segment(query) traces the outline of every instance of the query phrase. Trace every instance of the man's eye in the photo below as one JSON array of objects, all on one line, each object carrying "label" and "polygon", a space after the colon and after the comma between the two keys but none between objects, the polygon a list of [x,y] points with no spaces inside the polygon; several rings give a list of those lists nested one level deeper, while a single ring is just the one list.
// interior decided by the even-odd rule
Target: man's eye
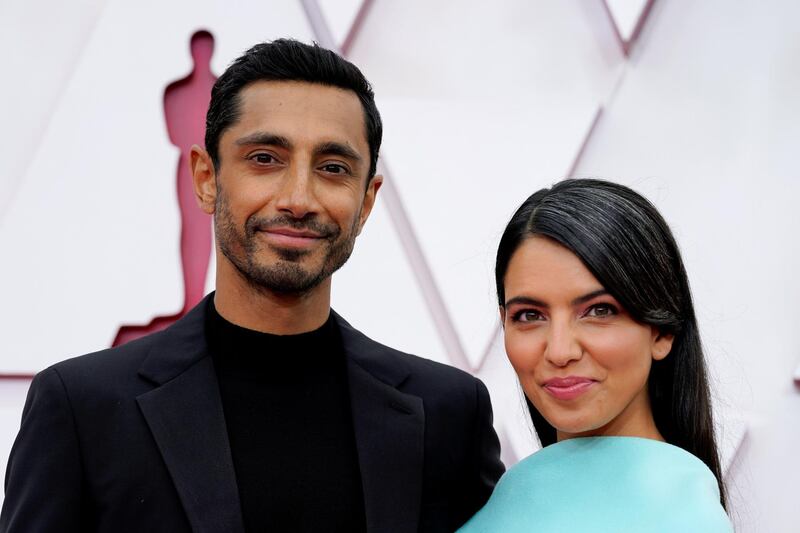
[{"label": "man's eye", "polygon": [[321,170],[327,173],[334,174],[343,174],[348,172],[347,168],[341,165],[337,164],[327,164],[323,166],[322,165]]},{"label": "man's eye", "polygon": [[258,154],[254,154],[251,159],[260,164],[270,164],[275,162],[276,160],[272,155],[264,153],[260,153]]},{"label": "man's eye", "polygon": [[601,303],[592,305],[586,312],[585,315],[586,316],[598,318],[602,318],[618,314],[617,309],[613,305],[609,304]]}]

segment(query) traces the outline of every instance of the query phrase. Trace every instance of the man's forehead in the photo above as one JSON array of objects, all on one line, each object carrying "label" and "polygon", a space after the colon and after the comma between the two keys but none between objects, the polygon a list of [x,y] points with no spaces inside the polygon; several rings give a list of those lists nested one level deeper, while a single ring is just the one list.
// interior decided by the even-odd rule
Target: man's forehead
[{"label": "man's forehead", "polygon": [[305,113],[326,116],[335,120],[347,119],[355,122],[362,122],[364,117],[361,103],[355,92],[337,87],[314,83],[291,81],[259,81],[250,84],[243,88],[239,96],[240,115],[262,115],[267,114],[278,115],[282,113],[293,114]]},{"label": "man's forehead", "polygon": [[236,138],[260,131],[267,131],[287,138],[300,140],[306,138],[315,142],[344,142],[358,150],[368,150],[364,110],[355,92],[337,87],[313,83],[293,81],[258,81],[248,85],[240,92],[238,120],[230,128],[237,131]]}]

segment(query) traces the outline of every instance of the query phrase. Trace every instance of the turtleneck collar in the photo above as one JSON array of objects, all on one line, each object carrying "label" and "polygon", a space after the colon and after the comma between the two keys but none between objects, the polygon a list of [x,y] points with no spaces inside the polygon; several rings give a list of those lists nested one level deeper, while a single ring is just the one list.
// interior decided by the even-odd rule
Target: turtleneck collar
[{"label": "turtleneck collar", "polygon": [[340,332],[333,315],[329,314],[327,321],[318,329],[308,332],[292,335],[279,335],[261,332],[245,328],[229,322],[217,312],[212,299],[210,299],[206,322],[207,340],[218,371],[227,374],[247,375],[252,373],[254,378],[266,374],[302,372],[307,374],[328,373],[344,364],[344,357]]}]

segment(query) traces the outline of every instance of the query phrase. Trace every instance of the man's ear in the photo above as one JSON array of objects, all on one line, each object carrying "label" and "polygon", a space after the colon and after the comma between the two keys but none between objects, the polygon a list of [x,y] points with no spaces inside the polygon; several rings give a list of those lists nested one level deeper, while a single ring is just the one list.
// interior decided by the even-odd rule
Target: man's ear
[{"label": "man's ear", "polygon": [[653,328],[652,351],[652,358],[658,361],[663,360],[671,351],[674,339],[674,335],[672,334],[659,332],[656,328]]},{"label": "man's ear", "polygon": [[213,163],[210,156],[207,151],[197,145],[193,145],[191,149],[190,158],[190,165],[193,179],[193,183],[196,199],[199,207],[207,214],[214,214],[217,192],[215,170]]},{"label": "man's ear", "polygon": [[383,175],[375,175],[370,181],[367,187],[363,201],[359,221],[358,234],[360,234],[374,206],[377,194],[383,183]]}]

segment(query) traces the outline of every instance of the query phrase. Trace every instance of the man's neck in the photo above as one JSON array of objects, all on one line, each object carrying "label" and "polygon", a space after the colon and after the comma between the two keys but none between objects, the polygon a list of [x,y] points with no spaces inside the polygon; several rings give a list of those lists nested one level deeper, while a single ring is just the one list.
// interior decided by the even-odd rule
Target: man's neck
[{"label": "man's neck", "polygon": [[303,294],[293,294],[277,293],[261,288],[254,288],[237,272],[228,272],[224,265],[217,263],[217,284],[214,302],[217,312],[229,322],[245,328],[271,334],[286,335],[303,333],[315,330],[322,326],[328,318],[330,311],[330,303],[331,277],[326,279],[316,287]]}]

